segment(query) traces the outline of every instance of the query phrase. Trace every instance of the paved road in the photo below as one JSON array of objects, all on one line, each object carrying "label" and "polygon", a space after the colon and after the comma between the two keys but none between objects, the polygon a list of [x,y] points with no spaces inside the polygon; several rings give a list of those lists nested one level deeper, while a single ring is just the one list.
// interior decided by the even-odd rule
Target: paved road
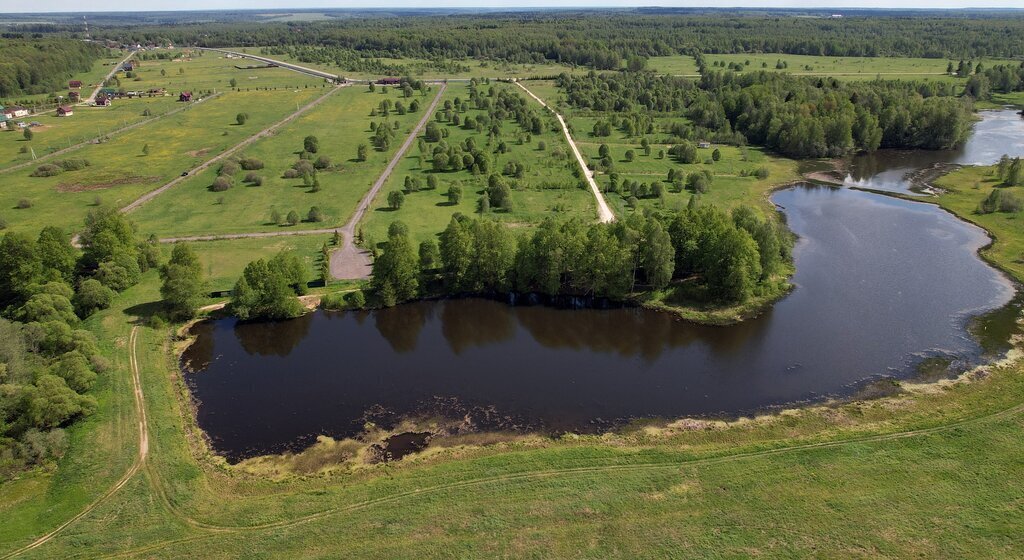
[{"label": "paved road", "polygon": [[218,92],[207,97],[190,104],[186,104],[160,115],[155,116],[123,127],[106,133],[96,137],[38,157],[34,160],[29,161],[5,168],[0,169],[0,174],[9,172],[35,165],[54,157],[79,149],[88,145],[97,143],[101,139],[123,133],[150,123],[173,115],[193,107],[198,104],[222,95],[222,92]]},{"label": "paved road", "polygon": [[588,167],[570,133],[566,123],[563,117],[541,99],[528,89],[519,81],[514,82],[530,96],[555,115],[582,171],[592,191],[597,203],[598,217],[600,222],[605,223],[611,222],[615,220],[615,216],[603,196],[599,187],[593,177],[593,173]]},{"label": "paved road", "polygon": [[368,278],[371,273],[371,263],[368,253],[355,245],[354,238],[356,227],[387,180],[391,173],[401,160],[422,129],[433,116],[436,108],[446,88],[442,82],[434,99],[420,120],[393,157],[368,193],[361,200],[354,214],[341,230],[344,238],[342,248],[331,253],[330,264],[331,275],[338,279],[359,279]]},{"label": "paved road", "polygon": [[336,86],[324,94],[286,117],[244,140],[238,144],[194,168],[190,169],[186,174],[176,178],[160,187],[147,193],[121,209],[121,212],[127,213],[132,211],[183,181],[194,176],[217,162],[234,154],[260,139],[270,135],[282,126],[292,121],[319,104],[343,86]]}]

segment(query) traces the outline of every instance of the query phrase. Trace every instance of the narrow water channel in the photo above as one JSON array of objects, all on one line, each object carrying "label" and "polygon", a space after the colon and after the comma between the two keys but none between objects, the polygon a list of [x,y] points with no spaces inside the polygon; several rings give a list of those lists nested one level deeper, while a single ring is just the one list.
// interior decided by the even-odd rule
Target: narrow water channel
[{"label": "narrow water channel", "polygon": [[964,366],[1000,349],[1016,314],[994,312],[982,322],[988,335],[979,342],[968,329],[972,317],[1005,307],[1014,295],[1012,284],[976,255],[989,240],[983,231],[932,206],[860,191],[803,185],[773,195],[797,234],[795,290],[762,317],[729,327],[704,327],[678,321],[670,315],[637,309],[577,310],[510,306],[494,301],[474,299],[414,303],[374,312],[317,312],[295,320],[267,323],[242,323],[229,319],[201,323],[193,329],[198,338],[183,356],[188,384],[198,402],[198,420],[218,451],[232,460],[309,446],[319,433],[342,438],[358,434],[368,421],[387,427],[407,417],[446,418],[468,430],[598,431],[636,418],[731,414],[855,393],[875,378],[912,376],[924,358],[939,357]]}]

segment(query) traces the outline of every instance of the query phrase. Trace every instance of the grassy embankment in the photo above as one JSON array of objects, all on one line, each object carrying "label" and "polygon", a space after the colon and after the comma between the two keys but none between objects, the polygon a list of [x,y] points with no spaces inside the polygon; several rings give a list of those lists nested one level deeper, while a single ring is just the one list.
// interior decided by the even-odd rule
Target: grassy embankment
[{"label": "grassy embankment", "polygon": [[[225,192],[212,192],[209,187],[217,176],[219,166],[213,166],[160,196],[159,203],[143,206],[132,216],[145,231],[155,233],[160,237],[322,228],[340,226],[348,220],[359,201],[370,188],[437,92],[429,92],[426,96],[414,95],[422,107],[414,114],[371,117],[370,113],[383,99],[400,100],[400,93],[393,88],[387,93],[369,93],[364,86],[352,86],[337,92],[317,107],[280,129],[273,136],[259,140],[237,155],[260,159],[266,167],[253,172],[263,178],[263,186],[251,186],[242,182],[247,173],[243,170],[236,174],[234,186]],[[337,169],[318,172],[321,191],[315,192],[305,186],[302,178],[286,179],[281,175],[298,161],[304,138],[310,134],[319,138],[320,149],[316,156],[326,156]],[[270,221],[271,212],[276,208],[283,216],[293,209],[304,219],[312,206],[318,206],[327,214],[324,222],[303,222],[295,226],[280,226]],[[390,149],[382,151],[373,148],[370,123],[399,123]],[[355,161],[359,144],[368,145],[367,161]],[[401,100],[407,107],[410,100]]]},{"label": "grassy embankment", "polygon": [[[460,144],[468,138],[473,138],[478,147],[491,150],[491,173],[501,173],[507,162],[518,162],[527,166],[523,178],[516,181],[523,187],[512,190],[512,211],[493,210],[489,214],[492,218],[521,227],[538,223],[546,217],[596,219],[596,205],[589,190],[578,188],[579,180],[573,176],[574,160],[562,134],[556,129],[557,123],[548,113],[540,113],[545,123],[543,134],[531,135],[530,142],[525,142],[526,132],[509,118],[504,122],[501,136],[490,148],[486,147],[488,135],[446,123],[440,124],[450,135],[444,140],[450,145]],[[473,175],[469,170],[433,172],[429,152],[421,165],[419,148],[414,144],[395,170],[375,201],[363,224],[364,234],[379,242],[385,240],[388,227],[396,219],[408,224],[415,243],[444,231],[455,211],[474,216],[488,182],[487,174]],[[402,190],[406,176],[417,177],[425,187],[430,174],[438,178],[438,189],[406,194],[404,205],[396,211],[387,207],[387,195],[391,190]],[[442,102],[457,98],[468,99],[468,86],[453,83],[449,85]],[[454,185],[463,189],[460,204],[450,205],[446,196],[448,188]],[[509,84],[493,83],[493,87],[518,93],[522,91]],[[486,111],[469,108],[460,118],[473,117]],[[496,153],[497,143],[504,141],[509,151],[503,154]],[[564,157],[555,157],[555,151],[560,151]],[[539,148],[541,141],[546,145],[544,151]],[[436,145],[427,143],[429,149]],[[523,144],[517,141],[523,136]]]},{"label": "grassy embankment", "polygon": [[[756,553],[787,556],[1014,556],[1024,553],[1015,531],[1024,518],[1018,506],[1022,468],[1015,445],[1021,435],[1024,373],[1019,363],[988,368],[974,382],[905,387],[908,392],[880,400],[801,409],[774,416],[730,422],[681,422],[645,425],[614,435],[550,439],[528,437],[488,447],[445,444],[392,465],[349,465],[333,469],[330,453],[280,460],[276,466],[316,475],[296,476],[278,470],[278,482],[211,460],[190,430],[191,422],[176,395],[181,389],[163,332],[142,330],[138,353],[151,428],[151,453],[145,477],[137,476],[110,500],[28,557],[124,555],[157,558],[184,556],[231,557],[258,549],[269,556],[327,557],[342,548],[353,557],[541,557],[663,557],[667,555],[732,556]],[[73,430],[73,447],[57,477],[32,472],[5,487],[4,514],[18,522],[0,527],[0,550],[7,550],[58,523],[119,474],[135,450],[125,346],[112,344],[107,347],[119,366],[108,375],[102,413]],[[119,309],[106,312],[89,324],[106,340],[126,341],[132,316],[158,297],[153,275],[119,299]],[[259,465],[264,476],[273,471],[274,463]]]},{"label": "grassy embankment", "polygon": [[[67,158],[88,160],[92,166],[51,177],[31,177],[33,166],[4,175],[4,184],[0,192],[0,214],[12,230],[35,232],[58,216],[63,224],[79,224],[98,198],[105,204],[122,206],[177,177],[183,172],[211,158],[292,112],[296,104],[304,104],[323,92],[318,88],[293,92],[229,92],[182,112],[115,136],[108,142],[86,146],[69,154]],[[236,125],[235,115],[244,111],[251,116],[244,126]],[[28,208],[17,208],[23,198],[32,205]],[[143,148],[148,146],[148,153],[143,153]]]}]

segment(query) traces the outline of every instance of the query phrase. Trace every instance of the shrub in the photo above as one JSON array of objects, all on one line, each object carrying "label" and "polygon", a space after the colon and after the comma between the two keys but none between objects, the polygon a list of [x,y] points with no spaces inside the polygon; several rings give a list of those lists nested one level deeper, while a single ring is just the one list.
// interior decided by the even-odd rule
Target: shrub
[{"label": "shrub", "polygon": [[293,179],[301,177],[303,175],[294,169],[286,169],[282,176],[285,179]]},{"label": "shrub", "polygon": [[71,159],[62,160],[56,163],[64,170],[67,171],[73,171],[83,169],[90,166],[91,162],[88,160],[83,158]]},{"label": "shrub", "polygon": [[54,164],[44,164],[37,167],[30,175],[33,177],[50,177],[59,175],[63,172],[63,168]]},{"label": "shrub", "polygon": [[31,200],[26,198],[21,198],[17,204],[17,208],[22,209],[26,209],[31,208],[33,204]]},{"label": "shrub", "polygon": [[243,170],[258,170],[264,168],[264,163],[260,160],[256,158],[243,158],[239,163]]},{"label": "shrub", "polygon": [[324,169],[329,169],[332,165],[329,157],[321,155],[316,160],[313,165],[315,169],[323,170]]},{"label": "shrub", "polygon": [[298,172],[298,176],[300,177],[304,175],[313,175],[315,168],[309,161],[305,160],[301,160],[293,164],[292,168]]},{"label": "shrub", "polygon": [[763,180],[769,178],[769,170],[765,167],[759,167],[754,174],[758,180]]},{"label": "shrub", "polygon": [[233,161],[229,161],[222,164],[218,172],[219,175],[232,175],[236,174],[240,170],[239,165]]},{"label": "shrub", "polygon": [[298,214],[294,209],[287,214],[286,220],[288,224],[294,226],[300,222],[300,218]]},{"label": "shrub", "polygon": [[346,295],[345,299],[349,306],[354,309],[360,309],[366,306],[365,294],[361,290],[357,290]]},{"label": "shrub", "polygon": [[307,217],[308,221],[313,222],[322,222],[326,220],[326,215],[318,206],[314,206],[310,208]]},{"label": "shrub", "polygon": [[222,192],[228,190],[232,185],[231,179],[227,176],[221,175],[216,178],[213,182],[211,186],[211,190],[215,192]]}]

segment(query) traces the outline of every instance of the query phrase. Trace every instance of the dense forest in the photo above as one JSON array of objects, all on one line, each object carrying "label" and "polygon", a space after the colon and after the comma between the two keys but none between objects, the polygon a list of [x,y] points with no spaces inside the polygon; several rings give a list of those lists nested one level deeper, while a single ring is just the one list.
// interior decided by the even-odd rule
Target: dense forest
[{"label": "dense forest", "polygon": [[594,129],[596,136],[607,136],[615,125],[631,136],[653,132],[654,122],[642,115],[653,113],[668,117],[684,115],[688,120],[673,123],[667,127],[673,141],[689,141],[701,136],[723,142],[758,144],[792,157],[815,157],[838,156],[861,150],[871,151],[880,147],[940,149],[950,148],[964,141],[971,130],[971,100],[953,97],[954,88],[936,84],[895,81],[845,82],[827,78],[810,78],[763,71],[740,74],[706,70],[699,81],[644,72],[590,73],[584,76],[559,75],[558,82],[570,105],[585,112],[614,112],[609,121]]},{"label": "dense forest", "polygon": [[96,44],[63,39],[40,39],[36,40],[10,40],[0,41],[0,98],[31,94],[52,92],[66,87],[68,78],[77,73],[87,72],[92,69],[94,64],[105,52],[104,48]]},{"label": "dense forest", "polygon": [[934,15],[894,18],[860,16],[837,19],[754,13],[672,14],[651,15],[627,11],[560,11],[485,15],[457,14],[425,17],[352,17],[323,22],[185,24],[172,26],[113,27],[95,30],[95,36],[126,42],[188,44],[213,47],[314,45],[353,52],[364,58],[398,57],[453,60],[470,58],[526,62],[554,61],[605,69],[619,68],[627,58],[678,54],[763,52],[836,56],[906,56],[944,58],[1012,57],[1024,52],[1024,17],[1008,14],[997,17],[939,17]]}]

